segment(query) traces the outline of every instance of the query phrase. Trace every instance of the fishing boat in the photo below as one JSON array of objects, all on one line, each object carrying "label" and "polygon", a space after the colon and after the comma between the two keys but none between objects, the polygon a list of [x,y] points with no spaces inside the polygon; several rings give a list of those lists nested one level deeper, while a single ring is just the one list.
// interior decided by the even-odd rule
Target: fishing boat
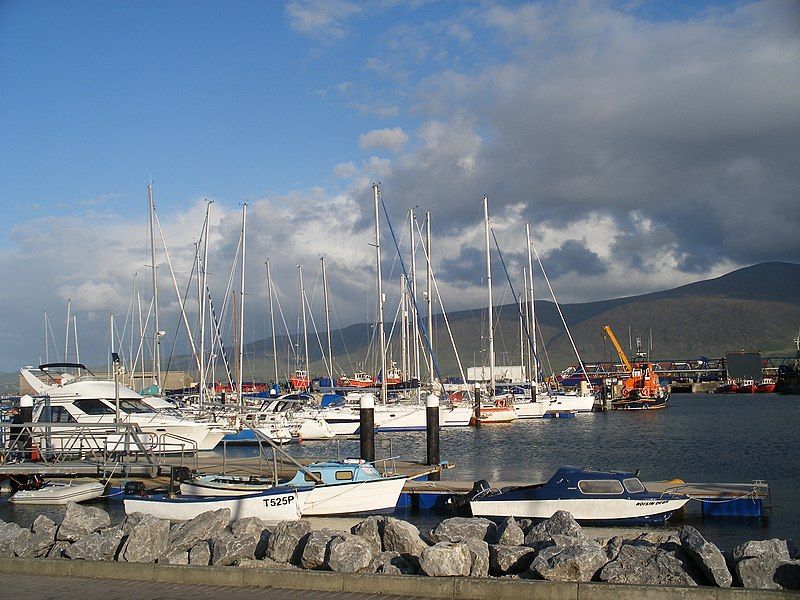
[{"label": "fishing boat", "polygon": [[248,517],[256,517],[266,522],[276,522],[290,520],[297,520],[301,517],[303,507],[313,487],[277,486],[250,495],[232,496],[189,496],[164,494],[142,495],[126,494],[123,501],[126,514],[137,512],[151,515],[157,518],[173,521],[183,521],[193,519],[204,512],[228,508],[231,512],[230,522]]},{"label": "fishing boat", "polygon": [[728,380],[715,388],[714,393],[719,394],[737,393],[739,387],[737,383],[732,380]]},{"label": "fishing boat", "polygon": [[750,379],[742,380],[737,389],[737,393],[747,393],[752,394],[757,392],[757,385],[754,380]]},{"label": "fishing boat", "polygon": [[643,523],[648,524],[662,524],[676,511],[683,507],[689,500],[689,496],[666,493],[650,493],[634,473],[570,467],[562,467],[546,483],[504,488],[500,490],[484,489],[476,493],[469,502],[473,516],[494,517],[510,516],[537,519],[547,519],[560,510],[569,511],[577,521],[599,524]]},{"label": "fishing boat", "polygon": [[375,387],[376,381],[374,377],[363,371],[356,371],[352,377],[349,377],[343,373],[337,384],[341,387],[347,387],[368,388]]},{"label": "fishing boat", "polygon": [[648,360],[646,353],[642,351],[641,340],[637,337],[637,356],[631,364],[609,325],[602,327],[614,346],[628,373],[621,381],[622,386],[619,398],[612,400],[611,405],[612,410],[649,410],[666,408],[670,393],[668,388],[662,385],[653,363]]},{"label": "fishing boat", "polygon": [[[310,485],[314,486],[302,509],[302,516],[317,516],[375,512],[394,509],[407,478],[403,476],[382,476],[374,465],[360,459],[345,459],[341,461],[328,461],[313,463],[301,470],[284,486],[303,488]],[[221,475],[203,475],[181,484],[180,488],[182,496],[235,496],[248,495],[271,489],[274,485],[273,479],[262,477],[236,477]]]},{"label": "fishing boat", "polygon": [[756,385],[756,393],[771,393],[775,392],[776,386],[776,381],[772,378],[764,378]]},{"label": "fishing boat", "polygon": [[36,505],[64,505],[70,502],[80,502],[99,498],[105,490],[105,485],[96,481],[62,483],[58,482],[49,482],[37,489],[22,490],[18,491],[9,498],[9,502],[16,504]]}]

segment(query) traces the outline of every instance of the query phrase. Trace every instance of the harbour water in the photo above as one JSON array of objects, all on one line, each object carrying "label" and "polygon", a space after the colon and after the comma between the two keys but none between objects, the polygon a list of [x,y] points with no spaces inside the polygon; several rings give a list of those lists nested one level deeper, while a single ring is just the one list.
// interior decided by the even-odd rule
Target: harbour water
[{"label": "harbour water", "polygon": [[[457,466],[444,472],[443,478],[464,481],[545,481],[558,466],[571,465],[640,471],[645,482],[678,478],[688,482],[726,482],[745,483],[760,479],[770,484],[772,508],[767,519],[702,517],[697,503],[691,501],[685,514],[673,516],[668,528],[690,523],[725,550],[748,539],[787,538],[800,540],[800,398],[769,394],[745,395],[674,394],[667,410],[581,414],[571,419],[537,419],[479,428],[447,429],[441,432],[441,458]],[[378,435],[376,455],[380,458],[392,455],[421,462],[425,457],[425,433],[410,432]],[[359,448],[357,439],[326,442],[307,442],[286,447],[290,454],[300,457],[357,456]],[[38,513],[58,518],[64,508],[48,507],[13,507],[5,494],[0,499],[0,518],[28,525]],[[421,528],[431,527],[448,515],[399,511],[397,516],[414,522]],[[122,503],[112,498],[94,503],[110,512],[115,522],[123,517]],[[253,449],[239,448],[228,452],[253,454]]]}]

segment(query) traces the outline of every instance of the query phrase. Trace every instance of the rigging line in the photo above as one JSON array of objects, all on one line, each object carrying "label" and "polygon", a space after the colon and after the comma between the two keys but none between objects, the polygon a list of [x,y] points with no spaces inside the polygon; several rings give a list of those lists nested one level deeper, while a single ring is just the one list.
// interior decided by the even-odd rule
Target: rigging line
[{"label": "rigging line", "polygon": [[[490,228],[500,260],[507,278],[512,294],[516,298],[517,296],[507,268],[496,236],[493,228]],[[527,337],[529,342],[531,341],[531,336],[525,321],[522,307],[519,303],[515,302],[518,312],[518,314],[522,319],[523,328]],[[540,360],[534,351],[534,357],[538,364]]]},{"label": "rigging line", "polygon": [[[169,374],[169,369],[173,358],[176,345],[181,326],[181,320],[178,319],[172,345],[168,359],[165,372]],[[184,304],[190,290],[195,272],[195,268],[196,262],[193,262],[193,266],[189,276],[184,294],[183,299],[179,298],[180,307],[185,319]],[[199,357],[195,348],[191,333],[189,333],[189,337],[197,364],[198,370],[199,372]],[[167,257],[171,272],[172,272],[168,252]],[[176,284],[176,292],[177,290],[177,283],[173,275],[173,280]],[[161,231],[160,223],[157,222]],[[162,232],[162,243],[164,242]],[[188,322],[185,323],[188,329]],[[165,244],[165,253],[167,248]]]},{"label": "rigging line", "polygon": [[[233,390],[233,379],[232,368],[225,349],[221,327],[221,321],[217,316],[210,288],[206,287],[206,291],[212,323],[212,352],[215,344],[216,344],[223,362],[223,366],[227,377],[228,383]],[[210,373],[212,376],[212,381],[216,379],[212,370],[215,368],[215,361],[210,361],[206,368],[206,378]]]},{"label": "rigging line", "polygon": [[400,253],[399,245],[385,204],[380,196],[380,200],[390,233],[395,246],[401,267],[405,277],[405,283],[411,296],[411,301],[417,316],[418,325],[422,334],[426,349],[433,361],[435,374],[439,379],[442,393],[445,393],[444,385],[437,359],[433,351],[429,335],[420,315],[416,300],[411,293],[409,277],[404,262]]},{"label": "rigging line", "polygon": [[587,383],[589,383],[589,378],[584,364],[579,354],[573,338],[568,327],[559,303],[556,298],[548,276],[547,275],[535,246],[531,241],[531,246],[533,249],[538,263],[552,296],[557,309],[569,339]]}]

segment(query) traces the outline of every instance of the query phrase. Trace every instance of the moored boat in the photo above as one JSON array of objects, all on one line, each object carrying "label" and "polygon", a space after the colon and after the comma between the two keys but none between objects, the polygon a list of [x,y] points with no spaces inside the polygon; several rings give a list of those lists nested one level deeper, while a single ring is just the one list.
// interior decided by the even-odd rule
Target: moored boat
[{"label": "moored boat", "polygon": [[99,498],[105,490],[105,485],[97,481],[63,483],[55,482],[49,482],[37,489],[19,490],[8,501],[15,504],[62,505],[72,502],[80,502]]},{"label": "moored boat", "polygon": [[482,402],[474,418],[476,424],[480,425],[512,422],[518,418],[513,402],[508,396],[499,396],[494,398],[489,402]]},{"label": "moored boat", "polygon": [[733,393],[737,393],[739,388],[738,384],[734,380],[729,380],[716,387],[713,393],[722,394]]},{"label": "moored boat", "polygon": [[600,524],[643,523],[658,524],[663,523],[677,510],[683,507],[689,500],[688,496],[666,493],[650,493],[635,474],[629,472],[609,471],[569,467],[562,467],[546,483],[507,488],[497,491],[489,489],[477,493],[469,502],[473,516],[496,517],[510,516],[537,519],[547,519],[560,510],[568,511],[578,521]]},{"label": "moored boat", "polygon": [[343,374],[336,384],[342,387],[347,387],[370,388],[376,386],[376,379],[364,371],[357,371],[351,378]]},{"label": "moored boat", "polygon": [[312,486],[300,488],[288,486],[278,486],[254,494],[239,496],[181,496],[164,494],[135,496],[127,494],[123,501],[126,514],[137,512],[149,514],[157,518],[173,521],[181,521],[193,519],[204,512],[228,508],[231,512],[230,520],[233,521],[248,517],[256,517],[267,522],[277,522],[287,520],[299,520],[303,507],[312,490]]},{"label": "moored boat", "polygon": [[737,393],[747,393],[751,394],[757,392],[757,386],[754,380],[750,379],[742,380],[737,389]]},{"label": "moored boat", "polygon": [[770,378],[764,378],[756,385],[756,393],[771,393],[775,392],[776,387],[776,383],[774,379]]}]

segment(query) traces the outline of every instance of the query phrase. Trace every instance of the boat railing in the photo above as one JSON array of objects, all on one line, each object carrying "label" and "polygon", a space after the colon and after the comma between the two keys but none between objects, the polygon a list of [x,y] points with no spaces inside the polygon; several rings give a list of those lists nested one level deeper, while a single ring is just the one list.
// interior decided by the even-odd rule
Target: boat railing
[{"label": "boat railing", "polygon": [[137,424],[133,423],[83,423],[27,422],[13,426],[9,423],[0,423],[0,464],[4,465],[14,462],[46,462],[50,464],[67,462],[77,460],[106,464],[126,460],[143,460],[150,464],[155,464],[151,446]]},{"label": "boat railing", "polygon": [[397,475],[396,461],[401,457],[397,456],[389,456],[391,457],[376,460],[371,463],[380,472],[382,476],[387,477]]},{"label": "boat railing", "polygon": [[[169,432],[163,432],[157,438],[154,450],[163,463],[163,458],[168,454],[172,456],[179,455],[179,466],[184,466],[184,460],[190,463],[194,471],[198,468],[198,446],[195,440]],[[174,465],[174,460],[169,462]]]}]

